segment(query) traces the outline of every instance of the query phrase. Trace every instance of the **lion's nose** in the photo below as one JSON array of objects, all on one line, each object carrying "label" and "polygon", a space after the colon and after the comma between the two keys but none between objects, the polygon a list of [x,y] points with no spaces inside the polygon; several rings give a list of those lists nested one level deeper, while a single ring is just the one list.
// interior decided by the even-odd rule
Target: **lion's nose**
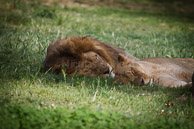
[{"label": "lion's nose", "polygon": [[145,84],[144,79],[141,78],[140,81],[141,85],[144,85]]},{"label": "lion's nose", "polygon": [[102,74],[106,74],[107,76],[107,73],[110,77],[114,78],[115,77],[115,73],[114,75],[113,71],[109,70],[111,69],[109,68]]},{"label": "lion's nose", "polygon": [[102,74],[109,74],[110,73],[110,69],[108,67],[107,70]]}]

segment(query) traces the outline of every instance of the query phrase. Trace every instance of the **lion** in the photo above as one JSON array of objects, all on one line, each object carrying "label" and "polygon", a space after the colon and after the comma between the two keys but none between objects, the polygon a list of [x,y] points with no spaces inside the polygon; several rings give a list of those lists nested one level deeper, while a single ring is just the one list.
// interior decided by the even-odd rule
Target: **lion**
[{"label": "lion", "polygon": [[137,85],[147,85],[147,84],[151,85],[153,84],[166,87],[187,87],[185,86],[191,87],[192,85],[192,76],[194,69],[194,59],[188,58],[177,58],[173,59],[165,58],[150,58],[138,60],[133,60],[135,59],[125,57],[121,54],[119,54],[118,59],[119,63],[117,67],[116,80],[117,82],[120,81],[125,84],[129,82],[134,84]]},{"label": "lion", "polygon": [[131,58],[135,60],[139,60],[123,50],[119,48],[112,46],[112,45],[100,42],[100,41],[88,36],[85,37],[70,37],[56,40],[49,45],[47,49],[47,52],[46,57],[44,61],[44,70],[48,71],[49,70],[53,71],[57,73],[61,72],[61,71],[64,65],[66,72],[66,74],[72,76],[76,74],[76,73],[80,75],[99,76],[105,76],[110,75],[114,78],[114,73],[116,73],[116,68],[118,61],[118,55],[121,54],[125,55],[126,57]]}]

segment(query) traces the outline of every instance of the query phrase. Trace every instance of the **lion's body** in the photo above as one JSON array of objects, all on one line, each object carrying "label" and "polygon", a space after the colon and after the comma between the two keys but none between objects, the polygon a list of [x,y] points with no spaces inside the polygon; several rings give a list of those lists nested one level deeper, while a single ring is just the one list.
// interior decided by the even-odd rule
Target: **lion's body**
[{"label": "lion's body", "polygon": [[[47,50],[47,53],[46,58],[44,62],[44,69],[47,70],[51,67],[54,71],[58,71],[60,72],[62,68],[62,64],[65,65],[67,74],[72,75],[76,72],[83,75],[90,75],[94,76],[96,71],[96,75],[100,75],[100,77],[103,73],[107,73],[107,68],[110,73],[113,69],[113,72],[117,72],[115,68],[118,62],[117,60],[118,58],[118,54],[122,54],[130,58],[137,60],[139,59],[137,59],[121,49],[108,44],[102,43],[101,42],[90,37],[69,37],[71,38],[66,38],[57,40],[50,44]],[[94,53],[89,53],[92,52]],[[94,55],[95,52],[95,57]],[[89,59],[91,60],[86,60]],[[90,66],[93,65],[92,67]]]},{"label": "lion's body", "polygon": [[[133,80],[137,84],[147,84],[152,82],[150,81],[154,81],[155,84],[163,86],[171,87],[190,86],[191,86],[192,80],[192,76],[194,69],[194,59],[188,58],[178,58],[174,59],[164,58],[150,58],[139,60],[134,60],[128,59],[124,57],[120,57],[125,59],[121,63],[123,64],[117,69],[126,69],[121,73],[120,71],[119,75],[123,75],[127,76],[129,82]],[[125,81],[126,83],[126,79],[125,77]],[[128,72],[123,72],[126,71]],[[133,78],[132,80],[130,79]]]}]

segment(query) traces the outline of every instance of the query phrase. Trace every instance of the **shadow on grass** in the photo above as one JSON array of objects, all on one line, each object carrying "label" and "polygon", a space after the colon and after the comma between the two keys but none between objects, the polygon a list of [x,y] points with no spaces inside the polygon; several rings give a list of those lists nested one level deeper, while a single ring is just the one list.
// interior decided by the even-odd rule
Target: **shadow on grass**
[{"label": "shadow on grass", "polygon": [[97,90],[104,90],[108,91],[114,89],[120,92],[129,94],[130,95],[141,95],[145,93],[148,94],[158,94],[157,92],[163,93],[169,96],[169,98],[179,97],[184,94],[185,95],[189,97],[191,96],[191,93],[189,92],[189,88],[169,88],[157,86],[135,86],[132,84],[121,85],[114,82],[114,78],[107,78],[95,77],[83,76],[77,75],[73,77],[70,77],[66,76],[65,79],[63,74],[58,74],[58,75],[51,73],[43,73],[43,70],[42,70],[39,75],[38,77],[45,85],[53,87],[54,86],[53,83],[64,83],[65,85],[79,88],[83,87],[93,91],[92,93],[93,93]]}]

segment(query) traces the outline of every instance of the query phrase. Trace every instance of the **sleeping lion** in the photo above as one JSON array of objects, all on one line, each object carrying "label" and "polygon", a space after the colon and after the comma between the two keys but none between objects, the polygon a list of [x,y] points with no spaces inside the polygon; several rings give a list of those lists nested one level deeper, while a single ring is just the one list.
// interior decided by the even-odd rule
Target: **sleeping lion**
[{"label": "sleeping lion", "polygon": [[165,58],[150,58],[139,60],[135,60],[131,58],[128,58],[120,54],[118,57],[118,61],[119,61],[117,68],[116,79],[117,81],[121,81],[125,84],[129,82],[133,83],[136,85],[142,85],[147,84],[151,85],[153,84],[161,86],[170,87],[180,87],[187,86],[191,87],[192,85],[192,76],[194,69],[194,59],[188,58],[177,58],[173,59]]},{"label": "sleeping lion", "polygon": [[132,56],[123,50],[119,48],[113,46],[109,44],[102,43],[99,41],[90,37],[68,37],[70,38],[65,38],[56,40],[49,45],[47,49],[47,52],[46,57],[44,63],[44,68],[46,71],[51,70],[58,73],[60,73],[64,65],[66,72],[66,74],[72,76],[76,74],[83,75],[96,76],[100,76],[105,77],[111,75],[113,78],[116,72],[116,68],[118,61],[118,55],[121,54],[125,55],[126,57],[131,58],[135,60],[139,60],[138,59]]}]

